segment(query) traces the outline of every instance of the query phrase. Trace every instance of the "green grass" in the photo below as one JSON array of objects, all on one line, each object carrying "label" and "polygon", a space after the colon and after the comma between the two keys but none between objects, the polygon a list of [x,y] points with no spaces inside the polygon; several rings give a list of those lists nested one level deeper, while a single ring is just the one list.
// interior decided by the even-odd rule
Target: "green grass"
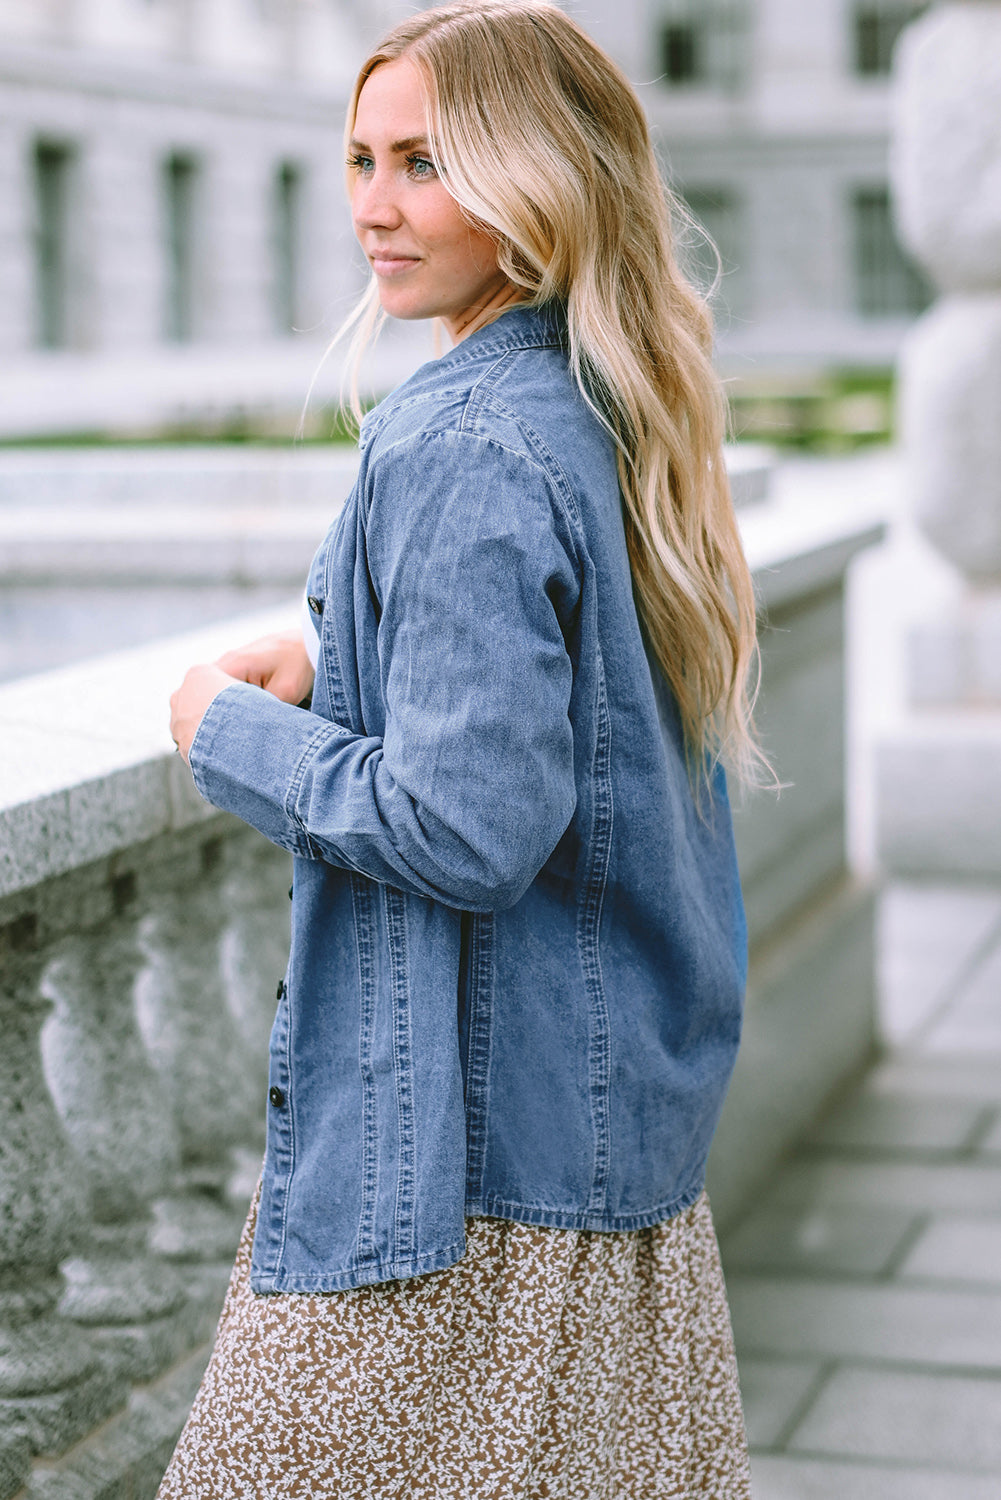
[{"label": "green grass", "polygon": [[758,441],[803,452],[842,453],[873,444],[892,442],[895,432],[895,383],[892,369],[843,369],[802,377],[766,377],[733,381],[728,386],[732,415],[732,433],[737,441]]},{"label": "green grass", "polygon": [[92,430],[0,438],[0,449],[135,447],[173,445],[207,445],[286,448],[304,445],[353,445],[356,439],[354,417],[338,407],[309,412],[304,422],[302,435],[297,434],[298,414],[284,414],[280,417],[263,417],[250,413],[215,421],[194,422],[133,431],[112,432]]}]

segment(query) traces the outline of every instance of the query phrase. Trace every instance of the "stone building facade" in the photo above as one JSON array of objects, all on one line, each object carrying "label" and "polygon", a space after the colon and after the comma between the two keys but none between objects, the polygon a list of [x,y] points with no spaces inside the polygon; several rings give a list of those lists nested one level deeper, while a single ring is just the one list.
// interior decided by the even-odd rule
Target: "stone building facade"
[{"label": "stone building facade", "polygon": [[182,422],[201,411],[300,402],[321,348],[362,280],[344,207],[341,129],[350,67],[363,45],[350,7],[335,0],[10,0],[0,11],[0,379],[7,432]]},{"label": "stone building facade", "polygon": [[[340,127],[352,66],[366,44],[404,8],[393,0],[6,0],[0,15],[0,435],[136,428],[297,408],[327,337],[337,326],[363,276],[343,206]],[[669,175],[719,245],[725,269],[720,294],[722,356],[737,372],[789,361],[812,365],[890,363],[902,332],[927,298],[922,280],[901,256],[892,227],[887,186],[889,59],[897,31],[921,7],[916,0],[569,0],[569,7],[639,83]],[[693,234],[689,254],[694,269],[707,275],[707,247]],[[321,397],[335,389],[336,361],[321,378]],[[390,354],[384,381],[397,372]]]},{"label": "stone building facade", "polygon": [[[927,283],[899,249],[889,196],[890,66],[897,35],[925,7],[916,0],[676,0],[637,0],[632,34],[619,51],[633,78],[650,80],[641,90],[669,176],[716,241],[724,265],[719,302],[721,357],[733,373],[750,373],[778,365],[891,365],[903,333],[930,298]],[[608,7],[608,18],[592,29],[613,51],[620,6]],[[695,243],[692,257],[712,271],[711,257]]]}]

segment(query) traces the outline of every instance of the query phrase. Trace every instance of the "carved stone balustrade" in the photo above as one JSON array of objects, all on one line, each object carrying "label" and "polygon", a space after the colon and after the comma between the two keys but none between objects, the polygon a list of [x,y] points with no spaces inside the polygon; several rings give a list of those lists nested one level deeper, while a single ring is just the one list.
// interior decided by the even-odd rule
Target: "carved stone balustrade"
[{"label": "carved stone balustrade", "polygon": [[59,1264],[78,1247],[86,1221],[86,1197],[72,1149],[62,1129],[42,1074],[38,1036],[48,1008],[38,989],[44,957],[36,945],[37,923],[26,913],[0,924],[0,1034],[4,1040],[0,1052],[0,1432],[22,1431],[36,1450],[45,1451],[72,1443],[118,1405],[125,1390],[102,1366],[96,1348],[77,1328],[59,1318],[56,1308],[65,1284]]},{"label": "carved stone balustrade", "polygon": [[233,635],[230,625],[216,645],[210,637],[24,681],[3,690],[0,815],[0,1381],[0,1497],[73,1495],[153,1494],[199,1378],[263,1144],[264,964],[272,999],[287,955],[289,860],[249,830],[202,804],[166,733],[166,696],[191,658],[216,654]]},{"label": "carved stone balustrade", "polygon": [[[43,974],[42,990],[54,1007],[42,1031],[42,1052],[49,1088],[89,1187],[90,1219],[78,1252],[62,1266],[68,1284],[58,1307],[64,1317],[93,1330],[95,1344],[118,1355],[115,1364],[132,1378],[151,1378],[176,1360],[192,1343],[199,1328],[199,1310],[178,1274],[148,1253],[152,1199],[170,1188],[180,1161],[179,1137],[170,1105],[140,1037],[134,1010],[135,981],[145,962],[138,940],[135,920],[112,919],[102,928],[68,936],[59,943]],[[113,896],[135,885],[127,876],[111,889]]]},{"label": "carved stone balustrade", "polygon": [[227,870],[222,890],[228,918],[222,938],[222,972],[226,1001],[246,1048],[258,1086],[259,1098],[268,1085],[268,1044],[276,1007],[276,977],[284,973],[289,943],[288,921],[276,921],[276,913],[285,913],[290,896],[286,864],[275,860],[267,843],[261,840]]},{"label": "carved stone balustrade", "polygon": [[[0,687],[0,1407],[0,1500],[94,1500],[111,1495],[152,1498],[195,1391],[262,1147],[267,1035],[287,952],[289,860],[240,823],[203,805],[167,735],[167,696],[192,660],[210,660],[235,641],[284,626],[298,615],[295,607]],[[880,528],[791,512],[759,500],[742,513],[765,614],[762,720],[766,741],[788,790],[751,798],[736,811],[753,952],[745,1045],[711,1162],[711,1185],[720,1219],[734,1215],[782,1150],[868,1052],[872,1034],[872,892],[852,879],[844,858],[842,583],[850,559]]]},{"label": "carved stone balustrade", "polygon": [[[175,1191],[155,1204],[157,1224],[152,1243],[162,1253],[181,1260],[228,1255],[236,1246],[244,1205],[235,1206],[227,1200],[227,1186],[239,1163],[234,1154],[246,1142],[256,1141],[258,1163],[263,1150],[263,1088],[250,1053],[227,1006],[222,973],[222,944],[229,918],[221,888],[224,842],[221,838],[201,842],[199,866],[190,885],[164,893],[140,923],[140,944],[147,960],[136,989],[137,1014],[147,1046],[169,1098],[180,1135],[182,1164]],[[277,904],[273,913],[284,915]]]}]

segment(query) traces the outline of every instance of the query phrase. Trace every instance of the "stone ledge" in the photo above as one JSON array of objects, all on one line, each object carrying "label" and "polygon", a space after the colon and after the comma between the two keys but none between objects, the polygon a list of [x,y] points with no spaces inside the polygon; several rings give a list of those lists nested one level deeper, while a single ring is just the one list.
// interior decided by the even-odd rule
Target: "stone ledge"
[{"label": "stone ledge", "polygon": [[[347,446],[266,449],[199,447],[0,451],[0,577],[12,584],[41,586],[130,585],[141,582],[277,584],[300,587],[314,552],[353,485],[359,459],[355,448]],[[756,444],[729,448],[727,463],[736,504],[756,508],[766,499],[772,466],[770,451]]]},{"label": "stone ledge", "polygon": [[0,895],[9,894],[153,837],[218,815],[196,793],[185,764],[174,752],[169,733],[169,696],[193,661],[212,660],[233,643],[296,623],[297,605],[234,619],[209,629],[9,684],[0,690]]},{"label": "stone ledge", "polygon": [[[88,902],[88,931],[99,931],[102,912],[115,909],[115,891],[141,912],[168,856],[175,884],[179,868],[219,870],[218,860],[200,860],[215,839],[236,840],[239,826],[200,803],[167,730],[167,697],[191,661],[211,659],[234,641],[298,621],[298,600],[288,607],[234,620],[171,640],[0,688],[0,771],[8,771],[0,797],[0,823],[9,833],[0,882],[13,929],[28,907],[34,947],[49,940],[53,908],[72,913]],[[871,892],[828,879],[840,846],[825,835],[812,838],[817,864],[799,872],[795,896],[806,900],[803,884],[823,881],[810,910],[780,924],[773,919],[793,896],[772,884],[767,922],[774,940],[755,946],[744,1066],[724,1122],[712,1189],[723,1218],[758,1182],[770,1163],[827,1092],[858,1066],[870,1045],[872,1023]],[[841,646],[839,589],[847,558],[881,533],[875,522],[822,521],[763,504],[746,514],[751,559],[768,573],[763,592],[782,606],[781,630],[797,631],[797,650],[770,656],[785,703],[797,699],[793,674],[814,675],[818,652],[826,662]],[[143,1391],[61,1458],[38,1463],[22,1500],[143,1500],[154,1495],[199,1376],[204,1350]],[[773,714],[773,728],[782,725],[780,754],[791,758],[795,742],[823,743],[840,731],[840,696],[814,689],[827,714],[819,731],[804,711]],[[158,1329],[117,1335],[106,1341],[108,1358],[134,1369],[141,1358],[168,1358],[178,1346],[158,1347]],[[805,804],[829,808],[831,828],[837,824],[839,774],[832,801],[816,798],[806,770],[792,760]],[[206,1297],[221,1296],[226,1268],[185,1268],[189,1278],[205,1277]],[[793,818],[783,835],[791,853],[804,828]],[[759,837],[752,846],[780,862],[782,850]],[[190,1244],[170,1243],[174,1254],[191,1252]],[[781,1091],[774,1089],[776,1071],[789,1081]]]},{"label": "stone ledge", "polygon": [[[294,624],[299,616],[296,603],[287,607],[229,620],[198,632],[14,682],[0,688],[0,848],[0,896],[14,892],[165,831],[180,828],[213,815],[194,790],[185,767],[173,753],[168,731],[168,697],[192,661],[212,660],[236,641]],[[795,515],[792,508],[764,503],[750,508],[743,519],[748,551],[765,606],[789,602],[799,595],[836,588],[851,557],[882,535],[882,523]]]},{"label": "stone ledge", "polygon": [[765,611],[787,605],[794,600],[831,589],[839,584],[849,563],[861,551],[884,539],[887,524],[880,518],[860,517],[847,521],[843,515],[818,514],[784,505],[763,505],[750,510],[740,521],[746,553],[753,573],[760,605]]}]

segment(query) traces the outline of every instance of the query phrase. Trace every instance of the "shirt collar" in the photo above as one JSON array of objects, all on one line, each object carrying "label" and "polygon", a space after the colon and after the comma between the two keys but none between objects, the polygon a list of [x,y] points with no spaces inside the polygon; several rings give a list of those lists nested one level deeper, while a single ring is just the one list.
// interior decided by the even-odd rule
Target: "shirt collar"
[{"label": "shirt collar", "polygon": [[538,306],[517,304],[507,309],[486,326],[470,334],[441,357],[438,363],[442,366],[459,364],[514,348],[564,346],[567,339],[567,319],[564,304],[554,300]]},{"label": "shirt collar", "polygon": [[568,341],[566,307],[561,301],[552,300],[540,305],[516,304],[502,313],[492,322],[469,335],[438,358],[424,364],[382,401],[362,418],[359,435],[359,446],[363,451],[391,412],[394,397],[405,392],[431,370],[443,374],[473,361],[496,357],[512,349],[549,347],[566,348]]}]

